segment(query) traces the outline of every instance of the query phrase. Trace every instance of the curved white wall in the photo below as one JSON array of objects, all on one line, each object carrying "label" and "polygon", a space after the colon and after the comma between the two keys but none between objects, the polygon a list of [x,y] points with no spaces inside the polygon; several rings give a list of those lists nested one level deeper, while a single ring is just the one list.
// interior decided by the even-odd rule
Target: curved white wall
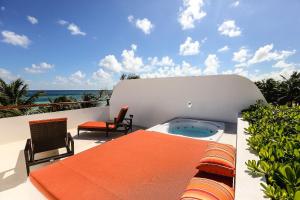
[{"label": "curved white wall", "polygon": [[[134,124],[146,127],[150,127],[157,124],[164,122],[175,117],[191,117],[212,120],[237,123],[237,114],[243,109],[254,103],[259,99],[265,100],[262,94],[253,82],[246,78],[236,75],[217,75],[215,76],[183,77],[126,80],[120,81],[114,89],[110,102],[110,118],[116,116],[121,106],[124,105],[129,105],[129,114],[134,114]],[[187,103],[192,101],[192,107],[188,108]]]}]

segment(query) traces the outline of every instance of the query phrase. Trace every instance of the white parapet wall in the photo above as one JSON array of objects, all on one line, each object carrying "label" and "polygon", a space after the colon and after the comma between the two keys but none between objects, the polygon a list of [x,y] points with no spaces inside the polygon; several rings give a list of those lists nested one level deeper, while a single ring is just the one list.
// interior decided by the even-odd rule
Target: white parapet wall
[{"label": "white parapet wall", "polygon": [[67,124],[69,129],[73,129],[77,127],[81,123],[86,121],[103,120],[105,121],[109,119],[109,106],[104,106],[100,107],[97,107],[81,109],[55,112],[39,114],[30,115],[6,118],[0,118],[0,145],[25,139],[30,138],[30,133],[29,126],[28,122],[34,120],[50,119],[57,118],[68,118]]},{"label": "white parapet wall", "polygon": [[249,160],[258,160],[257,156],[249,151],[249,147],[247,143],[247,139],[250,135],[246,134],[244,129],[248,127],[248,123],[242,120],[242,118],[238,118],[237,129],[237,142],[236,146],[237,150],[236,170],[235,189],[235,200],[264,200],[264,194],[261,187],[260,183],[264,183],[266,179],[259,177],[252,177],[248,172],[247,167],[245,163]]},{"label": "white parapet wall", "polygon": [[129,105],[129,113],[134,115],[133,120],[134,124],[148,128],[176,117],[190,117],[211,120],[235,123],[239,112],[260,99],[265,100],[262,94],[253,82],[244,77],[236,75],[216,75],[214,76],[184,77],[162,78],[126,80],[120,82],[114,89],[110,103],[110,114],[111,118],[117,115],[121,106],[125,105]]}]

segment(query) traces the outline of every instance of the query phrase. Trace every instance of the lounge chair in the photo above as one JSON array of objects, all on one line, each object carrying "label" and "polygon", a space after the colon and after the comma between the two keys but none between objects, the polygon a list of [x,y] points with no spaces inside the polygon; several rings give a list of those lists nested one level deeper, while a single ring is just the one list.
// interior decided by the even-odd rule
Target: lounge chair
[{"label": "lounge chair", "polygon": [[[67,118],[59,118],[57,119],[53,119],[33,121],[29,122],[30,127],[31,139],[27,139],[27,140],[24,152],[27,174],[28,176],[30,172],[30,166],[31,166],[58,159],[73,155],[74,155],[74,142],[72,136],[67,131]],[[53,156],[48,157],[35,160],[35,154],[47,151],[59,149],[60,148],[66,148],[66,153],[60,154]]]},{"label": "lounge chair", "polygon": [[77,131],[78,135],[78,137],[81,130],[90,131],[105,131],[106,133],[106,137],[108,137],[109,132],[114,132],[116,131],[121,132],[125,132],[123,133],[127,134],[129,130],[132,131],[132,121],[133,115],[130,115],[130,118],[125,118],[126,114],[128,110],[128,106],[125,106],[121,108],[118,115],[114,120],[113,122],[95,121],[90,121],[79,125]]}]

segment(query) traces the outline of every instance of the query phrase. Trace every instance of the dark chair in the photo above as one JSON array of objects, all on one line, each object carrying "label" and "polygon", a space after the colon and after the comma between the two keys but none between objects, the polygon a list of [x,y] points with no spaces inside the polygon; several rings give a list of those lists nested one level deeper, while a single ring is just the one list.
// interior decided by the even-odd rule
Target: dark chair
[{"label": "dark chair", "polygon": [[[58,159],[74,155],[74,142],[72,136],[67,131],[67,118],[59,118],[55,119],[32,121],[29,122],[31,135],[31,139],[27,139],[27,140],[24,152],[26,165],[27,175],[29,175],[30,171],[30,166],[31,166]],[[36,160],[34,157],[36,153],[39,153],[47,151],[59,149],[60,148],[66,148],[67,152],[62,154],[57,155],[39,159]]]},{"label": "dark chair", "polygon": [[78,129],[78,137],[81,130],[90,131],[102,131],[106,132],[106,137],[108,137],[109,132],[116,132],[114,131],[123,132],[126,134],[127,134],[129,130],[132,131],[132,123],[133,115],[130,115],[130,118],[125,118],[126,114],[128,110],[128,106],[125,106],[121,108],[118,115],[114,120],[113,122],[95,121],[90,121],[79,125],[77,131]]}]

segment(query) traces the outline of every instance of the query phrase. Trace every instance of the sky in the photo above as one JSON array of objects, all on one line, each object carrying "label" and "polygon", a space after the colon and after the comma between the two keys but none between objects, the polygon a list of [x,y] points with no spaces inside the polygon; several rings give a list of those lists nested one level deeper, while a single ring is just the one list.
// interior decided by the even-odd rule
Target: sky
[{"label": "sky", "polygon": [[135,73],[144,78],[211,75],[220,74],[238,74],[249,78],[254,81],[272,77],[279,80],[280,75],[288,76],[294,71],[300,71],[300,59],[299,55],[300,47],[300,0],[294,0],[154,0],[150,1],[134,0],[91,0],[87,1],[81,0],[0,0],[0,78],[8,82],[20,78],[26,81],[31,89],[43,90],[50,89],[111,89],[119,80],[122,73]]}]

